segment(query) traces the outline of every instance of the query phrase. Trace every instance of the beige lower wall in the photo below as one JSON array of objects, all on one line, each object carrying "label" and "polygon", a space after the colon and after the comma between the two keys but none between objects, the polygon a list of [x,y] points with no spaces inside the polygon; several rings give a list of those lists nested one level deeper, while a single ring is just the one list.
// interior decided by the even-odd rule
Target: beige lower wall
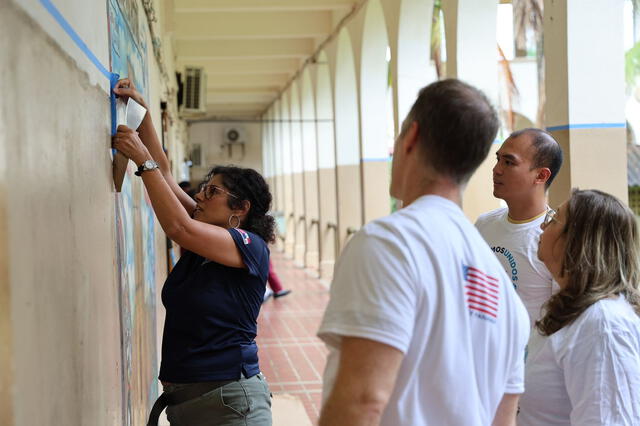
[{"label": "beige lower wall", "polygon": [[284,251],[287,258],[293,259],[296,239],[295,230],[295,218],[293,194],[293,179],[291,174],[283,174],[283,210],[286,227],[286,231],[284,243]]},{"label": "beige lower wall", "polygon": [[[9,207],[5,201],[8,197],[9,185],[8,179],[9,173],[6,150],[8,137],[8,110],[5,102],[0,102],[0,425],[13,426],[14,420],[13,404],[14,400],[13,385],[14,381],[12,351],[13,347],[11,316],[11,295],[9,277],[9,234],[8,221]],[[0,24],[5,28],[5,22],[7,18],[12,17],[13,12],[9,11],[7,6],[0,4]],[[9,42],[6,30],[0,29],[0,52],[4,52]],[[6,67],[0,61],[0,71],[6,72]],[[0,81],[0,88],[4,87],[1,79]]]},{"label": "beige lower wall", "polygon": [[492,144],[489,154],[471,178],[465,190],[463,200],[463,211],[470,221],[474,222],[480,214],[494,209],[500,207],[500,201],[493,196],[493,175],[492,170],[495,164],[495,154],[502,144]]},{"label": "beige lower wall", "polygon": [[[284,206],[282,184],[283,176],[279,174],[275,174],[271,179],[270,189],[273,196],[273,200],[271,208],[272,211],[284,215]],[[279,251],[284,251],[284,239],[286,236],[286,234],[281,234],[279,228],[276,236],[276,240],[274,244],[275,249]]]},{"label": "beige lower wall", "polygon": [[625,128],[607,128],[603,129],[577,129],[554,131],[553,135],[563,148],[564,154],[564,162],[561,170],[551,187],[549,193],[549,204],[553,207],[557,207],[570,196],[571,189],[576,187],[582,189],[598,189],[610,193],[628,204],[626,134]]},{"label": "beige lower wall", "polygon": [[571,177],[572,159],[570,153],[570,145],[569,130],[552,132],[551,132],[553,136],[561,146],[563,151],[563,164],[558,174],[552,183],[548,193],[548,204],[553,208],[558,207],[562,202],[568,198],[571,190],[572,181]]},{"label": "beige lower wall", "polygon": [[363,186],[364,222],[367,223],[375,219],[388,215],[391,210],[391,200],[389,195],[390,175],[390,161],[368,161],[362,163],[363,175]]},{"label": "beige lower wall", "polygon": [[115,274],[114,201],[110,155],[110,108],[107,94],[92,86],[67,55],[21,12],[9,7],[0,12],[0,63],[2,103],[6,169],[2,176],[3,186],[7,190],[0,203],[7,212],[8,233],[1,242],[9,247],[8,266],[12,342],[10,348],[13,371],[13,409],[16,425],[113,425],[122,423],[120,327],[117,283]]},{"label": "beige lower wall", "polygon": [[[271,209],[279,214],[284,214],[283,208],[283,204],[282,200],[283,196],[280,189],[282,180],[282,175],[277,174],[272,177],[272,181],[273,185],[271,189],[273,197],[273,201]],[[279,251],[284,251],[284,239],[287,234],[281,234],[279,225],[276,229],[277,229],[276,240],[274,244],[275,249]]]},{"label": "beige lower wall", "polygon": [[[116,255],[115,200],[112,177],[109,95],[91,83],[75,62],[26,15],[6,2],[0,2],[0,91],[3,95],[0,113],[0,424],[14,426],[46,426],[123,425],[123,406],[120,292],[117,269],[119,262]],[[166,275],[165,238],[156,223],[156,281],[161,283]],[[131,412],[135,415],[145,414],[150,395],[143,389],[131,389]],[[135,180],[136,191],[141,191],[140,180]],[[134,363],[142,355],[134,350]]]},{"label": "beige lower wall", "polygon": [[304,183],[303,178],[303,173],[299,173],[293,173],[292,177],[293,181],[294,201],[294,213],[295,217],[294,221],[295,231],[294,256],[294,264],[299,267],[305,267],[306,237],[306,228]]},{"label": "beige lower wall", "polygon": [[338,199],[337,198],[338,214],[338,222],[340,246],[341,250],[345,245],[350,237],[346,234],[349,228],[359,229],[362,225],[362,215],[361,174],[360,165],[343,165],[337,167]]},{"label": "beige lower wall", "polygon": [[317,273],[319,265],[319,223],[314,225],[314,221],[319,221],[318,194],[318,171],[306,171],[304,174],[305,196],[306,240],[305,263],[306,267]]},{"label": "beige lower wall", "polygon": [[333,270],[336,256],[337,240],[336,230],[328,228],[330,223],[337,224],[336,185],[336,171],[333,167],[326,169],[319,169],[318,176],[319,183],[318,188],[319,199],[323,201],[319,204],[320,226],[319,234],[320,240],[320,254],[319,273],[321,278],[325,280],[330,280],[333,274]]}]

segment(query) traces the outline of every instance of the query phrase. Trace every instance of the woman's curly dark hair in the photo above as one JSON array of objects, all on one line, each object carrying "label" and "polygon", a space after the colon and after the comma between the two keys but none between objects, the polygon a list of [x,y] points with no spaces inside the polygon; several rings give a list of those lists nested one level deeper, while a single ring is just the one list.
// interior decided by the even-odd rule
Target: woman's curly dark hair
[{"label": "woman's curly dark hair", "polygon": [[273,217],[267,213],[270,209],[272,198],[268,184],[260,174],[253,169],[233,166],[214,166],[204,179],[203,184],[209,182],[214,175],[221,175],[224,186],[239,198],[228,197],[228,206],[232,209],[242,209],[244,201],[250,201],[250,208],[246,218],[242,224],[242,228],[256,234],[262,238],[265,242],[270,243],[275,240],[275,221]]}]

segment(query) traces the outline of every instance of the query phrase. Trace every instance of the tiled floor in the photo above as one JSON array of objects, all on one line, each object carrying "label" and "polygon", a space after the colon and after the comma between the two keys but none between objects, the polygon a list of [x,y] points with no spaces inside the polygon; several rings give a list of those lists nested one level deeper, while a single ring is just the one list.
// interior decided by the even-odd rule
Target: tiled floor
[{"label": "tiled floor", "polygon": [[283,287],[293,289],[292,293],[282,298],[269,300],[263,305],[258,322],[258,335],[257,339],[261,368],[267,379],[274,394],[284,393],[296,396],[302,401],[313,424],[317,423],[321,402],[322,375],[325,363],[326,351],[323,343],[315,336],[329,297],[328,287],[317,279],[309,277],[304,270],[294,267],[292,261],[286,260],[282,254],[272,250],[272,258],[276,272],[283,283]]}]

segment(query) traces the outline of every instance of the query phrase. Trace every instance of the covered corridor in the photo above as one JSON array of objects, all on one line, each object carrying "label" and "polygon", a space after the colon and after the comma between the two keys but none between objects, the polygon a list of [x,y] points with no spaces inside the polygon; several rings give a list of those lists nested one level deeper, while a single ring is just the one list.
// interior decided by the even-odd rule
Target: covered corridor
[{"label": "covered corridor", "polygon": [[324,344],[315,336],[328,300],[327,285],[316,278],[312,277],[302,269],[296,268],[291,260],[287,260],[282,254],[276,253],[274,257],[275,268],[286,288],[292,289],[291,295],[280,299],[270,299],[264,304],[260,314],[258,343],[263,361],[261,367],[270,382],[270,387],[275,396],[274,424],[295,424],[289,413],[278,411],[280,395],[287,395],[298,399],[303,405],[310,422],[317,423],[321,405],[322,377],[325,365],[326,351]]},{"label": "covered corridor", "polygon": [[602,189],[639,208],[637,179],[628,181],[627,168],[635,169],[640,137],[640,1],[631,0],[0,0],[0,271],[0,426],[60,425],[142,425],[162,386],[158,380],[164,314],[160,289],[180,256],[180,248],[165,236],[134,166],[110,146],[119,115],[111,88],[118,77],[130,77],[145,98],[174,177],[196,187],[214,164],[234,164],[258,170],[267,180],[274,198],[271,211],[278,225],[278,237],[271,250],[291,296],[266,302],[261,313],[258,339],[262,368],[276,396],[288,394],[301,403],[309,422],[316,422],[320,408],[321,379],[326,349],[314,336],[325,305],[335,263],[348,241],[364,224],[400,208],[388,193],[393,142],[419,89],[438,79],[459,78],[483,90],[499,111],[502,125],[489,157],[469,182],[462,207],[470,221],[501,204],[492,194],[492,171],[496,151],[509,132],[527,127],[545,128],[560,142],[565,154],[565,163],[551,190],[548,203],[556,207],[574,187]]}]

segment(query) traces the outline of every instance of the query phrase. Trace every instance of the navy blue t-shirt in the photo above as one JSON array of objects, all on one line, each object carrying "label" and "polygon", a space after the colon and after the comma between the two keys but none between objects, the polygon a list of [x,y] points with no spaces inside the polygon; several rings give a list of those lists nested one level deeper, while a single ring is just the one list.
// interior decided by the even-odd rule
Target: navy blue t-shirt
[{"label": "navy blue t-shirt", "polygon": [[258,235],[238,229],[228,229],[242,255],[246,268],[235,268],[219,264],[189,251],[184,254],[169,275],[162,290],[162,301],[166,311],[162,348],[162,359],[159,377],[162,381],[182,383],[239,379],[242,371],[248,378],[259,373],[257,346],[255,342],[258,315],[263,300],[269,267],[269,250],[267,245]]}]

